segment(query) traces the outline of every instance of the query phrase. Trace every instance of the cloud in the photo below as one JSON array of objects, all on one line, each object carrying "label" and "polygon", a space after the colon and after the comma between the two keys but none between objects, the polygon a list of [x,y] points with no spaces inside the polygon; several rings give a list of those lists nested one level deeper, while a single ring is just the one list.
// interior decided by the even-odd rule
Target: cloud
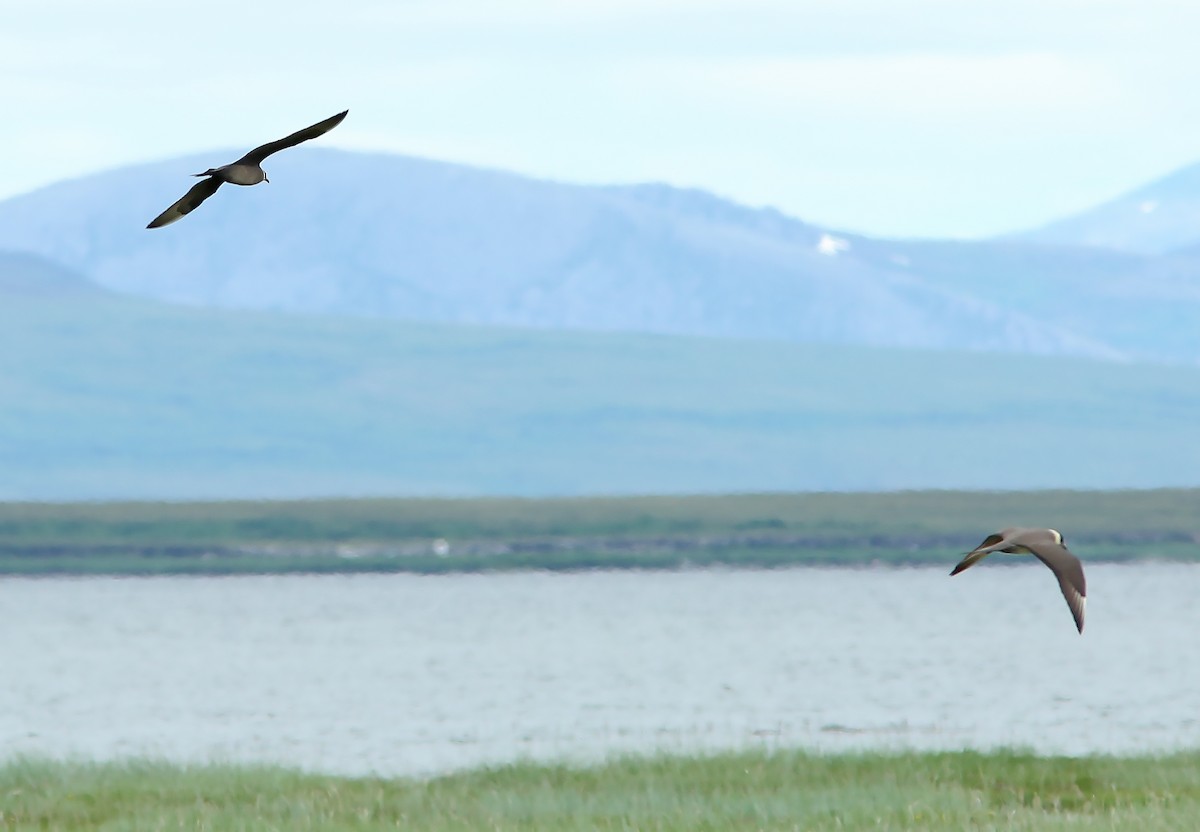
[{"label": "cloud", "polygon": [[1009,55],[899,54],[860,56],[642,61],[622,68],[626,85],[663,85],[687,97],[720,100],[721,105],[743,109],[758,108],[768,104],[791,107],[810,115],[859,111],[874,119],[883,116],[921,117],[1019,110],[1027,115],[1032,111],[1088,110],[1114,102],[1123,86],[1101,70],[1052,54],[1036,53]]},{"label": "cloud", "polygon": [[[1200,134],[1200,111],[1189,85],[1200,64],[1191,36],[1200,24],[1200,7],[1169,0],[1019,0],[1002,4],[946,0],[585,0],[402,0],[344,0],[326,5],[216,0],[209,4],[164,4],[155,0],[12,0],[0,34],[0,108],[20,115],[0,137],[0,154],[26,162],[0,173],[0,196],[84,170],[217,148],[238,148],[349,106],[353,116],[327,144],[420,154],[574,181],[664,180],[780,208],[835,227],[908,231],[918,227],[974,233],[1028,224],[1029,204],[1047,212],[1080,208],[1193,159]],[[239,34],[207,34],[213,22],[237,18]]]}]

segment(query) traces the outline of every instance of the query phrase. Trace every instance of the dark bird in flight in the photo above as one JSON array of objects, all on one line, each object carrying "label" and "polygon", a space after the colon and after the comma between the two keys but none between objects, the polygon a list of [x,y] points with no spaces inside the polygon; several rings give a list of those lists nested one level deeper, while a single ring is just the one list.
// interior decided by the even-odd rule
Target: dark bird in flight
[{"label": "dark bird in flight", "polygon": [[1032,554],[1048,566],[1058,579],[1060,588],[1075,621],[1078,631],[1082,634],[1086,604],[1086,583],[1081,561],[1067,549],[1061,533],[1054,529],[1007,528],[998,533],[990,535],[958,563],[950,574],[955,575],[963,571],[993,552],[1009,554]]},{"label": "dark bird in flight", "polygon": [[203,179],[195,185],[181,198],[148,224],[149,229],[161,227],[176,221],[192,211],[215,192],[223,182],[246,186],[269,180],[260,164],[268,157],[277,152],[322,135],[335,127],[343,121],[347,114],[347,110],[276,141],[270,142],[253,149],[235,162],[194,175]]}]

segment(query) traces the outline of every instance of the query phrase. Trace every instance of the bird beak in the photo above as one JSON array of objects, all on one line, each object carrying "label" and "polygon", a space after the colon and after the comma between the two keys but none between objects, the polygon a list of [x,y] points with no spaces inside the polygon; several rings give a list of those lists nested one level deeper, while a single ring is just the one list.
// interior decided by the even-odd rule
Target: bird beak
[{"label": "bird beak", "polygon": [[268,178],[264,176],[264,182],[268,183],[270,182],[269,178]]}]

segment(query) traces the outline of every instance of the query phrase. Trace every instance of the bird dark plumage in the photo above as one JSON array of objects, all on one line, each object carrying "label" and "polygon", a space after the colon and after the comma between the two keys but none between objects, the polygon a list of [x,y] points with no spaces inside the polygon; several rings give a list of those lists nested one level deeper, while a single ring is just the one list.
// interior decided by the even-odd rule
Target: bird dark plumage
[{"label": "bird dark plumage", "polygon": [[166,225],[179,219],[193,210],[211,195],[215,193],[222,183],[221,179],[211,176],[197,183],[181,198],[148,224],[147,228],[156,228]]},{"label": "bird dark plumage", "polygon": [[211,168],[195,176],[207,178],[192,187],[185,195],[148,224],[147,229],[158,228],[174,222],[189,213],[215,192],[223,182],[247,186],[268,180],[261,166],[262,161],[272,154],[324,134],[342,122],[348,113],[347,110],[276,141],[257,147],[233,163],[216,168]]},{"label": "bird dark plumage", "polygon": [[259,165],[269,156],[279,151],[320,136],[329,131],[341,123],[348,114],[348,109],[336,115],[294,133],[282,139],[267,143],[252,150],[246,154],[234,164],[246,164]]}]

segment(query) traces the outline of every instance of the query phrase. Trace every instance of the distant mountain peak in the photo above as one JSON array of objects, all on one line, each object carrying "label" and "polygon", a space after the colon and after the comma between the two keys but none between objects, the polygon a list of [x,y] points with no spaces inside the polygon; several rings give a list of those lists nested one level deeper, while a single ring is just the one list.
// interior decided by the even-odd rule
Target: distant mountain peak
[{"label": "distant mountain peak", "polygon": [[1200,245],[1200,163],[1183,168],[1095,207],[1031,231],[1010,235],[1007,239],[1062,245],[1087,246],[1136,253],[1157,255]]},{"label": "distant mountain peak", "polygon": [[[390,154],[301,147],[273,161],[270,187],[237,189],[225,199],[206,202],[183,223],[149,234],[144,224],[179,195],[180,178],[222,156],[215,153],[128,167],[60,183],[0,203],[0,246],[49,258],[113,291],[187,305],[469,324],[497,324],[568,330],[646,332],[796,342],[1195,360],[1200,354],[1198,327],[1181,325],[1193,287],[1181,265],[1167,282],[1148,278],[1146,257],[1014,240],[982,242],[879,240],[814,226],[770,208],[747,207],[708,192],[662,184],[583,186],[533,179],[510,173]],[[1174,179],[1114,208],[1127,228],[1184,216]]]}]

